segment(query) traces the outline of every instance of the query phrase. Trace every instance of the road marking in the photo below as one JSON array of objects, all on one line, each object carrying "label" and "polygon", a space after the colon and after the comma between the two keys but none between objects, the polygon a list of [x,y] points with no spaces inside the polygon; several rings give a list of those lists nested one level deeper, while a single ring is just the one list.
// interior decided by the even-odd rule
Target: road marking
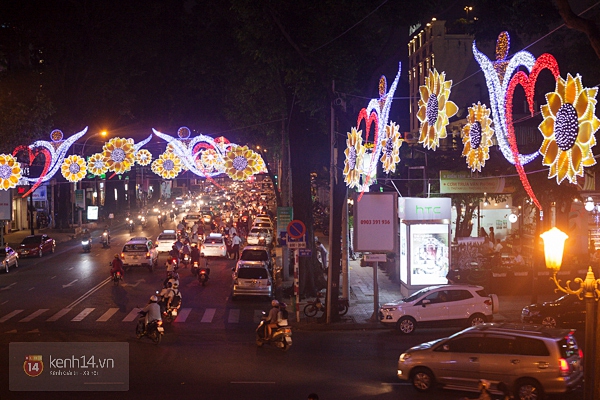
[{"label": "road marking", "polygon": [[52,316],[46,321],[49,322],[53,322],[57,320],[66,314],[71,311],[71,308],[64,308]]},{"label": "road marking", "polygon": [[12,333],[17,333],[17,330],[15,329],[12,330],[4,332],[7,334]]},{"label": "road marking", "polygon": [[141,282],[146,282],[145,279],[138,279],[135,284],[132,284],[124,283],[120,286],[126,287],[124,286],[137,287],[140,283]]},{"label": "road marking", "polygon": [[56,277],[57,276],[53,276],[49,279],[55,279]]},{"label": "road marking", "polygon": [[86,308],[71,320],[72,321],[76,322],[81,321],[91,313],[95,308]]},{"label": "road marking", "polygon": [[8,290],[12,288],[12,286],[13,286],[18,282],[13,282],[13,283],[7,286],[0,288],[0,291]]},{"label": "road marking", "polygon": [[0,304],[3,305],[5,304],[8,303],[8,300],[7,300],[2,303]]},{"label": "road marking", "polygon": [[96,320],[98,322],[105,322],[109,320],[119,309],[120,308],[109,308],[101,317]]},{"label": "road marking", "polygon": [[276,382],[270,381],[232,381],[231,384],[276,384]]},{"label": "road marking", "polygon": [[112,279],[112,277],[107,277],[107,278],[91,289],[89,290],[81,296],[76,300],[67,306],[67,308],[72,308],[83,301],[88,297],[92,295],[94,292],[98,290],[103,286],[109,283]]},{"label": "road marking", "polygon": [[74,283],[78,281],[78,279],[76,279],[74,280],[68,284],[64,285],[61,286],[64,288],[69,287],[73,285]]},{"label": "road marking", "polygon": [[28,291],[34,290],[36,288],[34,287],[30,287],[32,288],[28,289]]},{"label": "road marking", "polygon": [[24,311],[25,310],[15,310],[1,318],[0,319],[0,323],[2,323],[6,321],[16,315]]},{"label": "road marking", "polygon": [[49,309],[39,309],[25,318],[19,321],[20,322],[28,322],[32,320],[38,316],[46,312],[47,311],[49,311]]},{"label": "road marking", "polygon": [[178,314],[178,315],[174,321],[175,322],[185,322],[190,313],[192,309],[190,308],[182,308]]},{"label": "road marking", "polygon": [[130,313],[121,321],[124,322],[131,322],[137,319],[138,315],[138,312],[142,309],[138,308],[135,308],[130,311]]},{"label": "road marking", "polygon": [[216,310],[215,308],[208,308],[210,309],[206,309],[203,316],[201,320],[201,323],[211,323],[214,317]]},{"label": "road marking", "polygon": [[237,323],[239,322],[240,314],[240,309],[230,309],[229,312],[228,319],[228,323]]},{"label": "road marking", "polygon": [[71,267],[69,268],[67,269],[70,270],[71,270],[75,267]]}]

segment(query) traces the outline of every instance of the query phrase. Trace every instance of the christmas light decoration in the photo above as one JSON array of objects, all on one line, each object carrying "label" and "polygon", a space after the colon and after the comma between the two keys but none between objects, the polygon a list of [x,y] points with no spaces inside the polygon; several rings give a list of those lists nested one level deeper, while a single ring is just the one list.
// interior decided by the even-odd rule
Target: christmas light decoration
[{"label": "christmas light decoration", "polygon": [[246,146],[236,146],[231,146],[225,157],[225,161],[224,165],[226,174],[232,179],[238,181],[244,181],[246,180],[255,173],[257,161],[257,154]]},{"label": "christmas light decoration", "polygon": [[21,178],[21,168],[19,164],[15,158],[11,155],[5,154],[0,154],[0,188],[3,190],[7,190],[16,187],[18,183]]},{"label": "christmas light decoration", "polygon": [[145,149],[140,149],[142,150],[138,150],[135,154],[136,163],[142,166],[146,166],[149,165],[152,161],[152,155],[149,151]]},{"label": "christmas light decoration", "polygon": [[346,141],[347,147],[344,152],[345,156],[343,175],[344,175],[346,184],[350,189],[358,186],[360,182],[360,177],[362,172],[363,158],[365,152],[365,148],[362,143],[362,130],[358,130],[353,127],[349,133]]},{"label": "christmas light decoration", "polygon": [[151,167],[152,171],[160,176],[165,179],[172,179],[178,176],[182,169],[182,164],[180,159],[172,152],[165,152],[160,155],[158,159],[153,162]]},{"label": "christmas light decoration", "polygon": [[95,176],[99,176],[106,173],[108,170],[108,166],[106,162],[102,153],[96,153],[89,157],[88,162],[88,171]]},{"label": "christmas light decoration", "polygon": [[491,126],[492,122],[489,116],[491,111],[485,106],[478,102],[468,109],[467,123],[463,128],[461,132],[461,136],[463,143],[463,149],[462,156],[466,157],[467,164],[473,172],[476,170],[480,172],[482,167],[485,166],[485,161],[489,159],[489,147],[493,144],[492,139],[494,132]]},{"label": "christmas light decoration", "polygon": [[392,122],[386,126],[385,136],[382,140],[382,156],[380,160],[382,162],[383,170],[386,173],[395,172],[396,168],[396,164],[400,161],[399,153],[399,149],[404,140],[400,136],[398,125]]},{"label": "christmas light decoration", "polygon": [[77,182],[81,180],[85,177],[87,170],[86,162],[83,158],[77,155],[71,155],[66,158],[63,163],[61,167],[61,173],[68,181],[73,182]]},{"label": "christmas light decoration", "polygon": [[103,150],[104,161],[106,162],[109,170],[118,174],[124,173],[130,170],[135,161],[133,142],[133,140],[118,138],[112,138],[109,142],[104,145]]},{"label": "christmas light decoration", "polygon": [[420,99],[418,103],[419,109],[417,113],[417,118],[421,123],[419,143],[422,143],[425,148],[435,150],[439,145],[439,140],[447,137],[446,127],[449,122],[449,118],[455,115],[458,110],[456,104],[449,100],[451,91],[452,81],[445,81],[445,72],[439,73],[435,69],[429,71],[429,75],[425,79],[425,85],[420,86]]}]

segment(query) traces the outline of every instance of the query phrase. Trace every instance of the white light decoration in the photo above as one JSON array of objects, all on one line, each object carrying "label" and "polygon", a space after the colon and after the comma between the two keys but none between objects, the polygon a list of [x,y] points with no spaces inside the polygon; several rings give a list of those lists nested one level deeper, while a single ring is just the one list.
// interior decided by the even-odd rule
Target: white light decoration
[{"label": "white light decoration", "polygon": [[511,213],[508,218],[509,222],[514,223],[516,223],[518,219],[518,216],[516,214],[512,213]]},{"label": "white light decoration", "polygon": [[589,212],[593,211],[595,207],[595,205],[594,201],[592,197],[588,197],[584,205],[585,210]]}]

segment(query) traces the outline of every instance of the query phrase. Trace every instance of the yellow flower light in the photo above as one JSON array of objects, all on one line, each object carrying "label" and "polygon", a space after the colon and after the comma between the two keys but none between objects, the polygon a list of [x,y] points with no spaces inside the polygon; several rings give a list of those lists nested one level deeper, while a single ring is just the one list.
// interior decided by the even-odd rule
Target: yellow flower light
[{"label": "yellow flower light", "polygon": [[439,145],[439,140],[447,137],[446,127],[449,122],[449,118],[455,115],[458,110],[456,104],[449,100],[452,84],[451,80],[445,82],[445,72],[439,74],[435,69],[429,71],[429,75],[425,79],[425,85],[420,86],[420,99],[418,103],[419,109],[417,113],[417,117],[421,123],[419,143],[422,143],[424,147],[435,150]]},{"label": "yellow flower light", "polygon": [[83,179],[87,172],[87,166],[85,160],[81,157],[77,155],[71,155],[65,159],[61,167],[61,173],[68,181],[73,182],[77,182]]},{"label": "yellow flower light", "polygon": [[492,138],[494,131],[492,127],[492,120],[489,118],[491,110],[487,108],[479,102],[468,109],[467,123],[463,128],[461,132],[461,136],[463,143],[463,149],[462,156],[466,157],[467,164],[472,170],[481,172],[481,168],[485,166],[485,161],[489,159],[489,147],[493,145]]},{"label": "yellow flower light", "polygon": [[346,157],[344,163],[344,169],[343,173],[347,184],[349,188],[353,188],[359,185],[361,173],[361,167],[363,163],[363,159],[365,152],[365,148],[362,143],[362,130],[357,130],[353,127],[347,137],[347,147],[344,152]]},{"label": "yellow flower light", "polygon": [[566,79],[558,77],[555,91],[550,93],[546,94],[547,103],[540,108],[544,120],[538,127],[544,137],[541,147],[539,151],[543,156],[543,165],[550,166],[548,178],[555,177],[559,184],[566,178],[571,183],[577,183],[577,176],[583,176],[583,168],[596,164],[591,148],[596,145],[595,133],[600,126],[600,121],[595,115],[597,88],[583,88],[581,76],[568,74]]},{"label": "yellow flower light", "polygon": [[5,190],[16,187],[18,183],[21,178],[22,171],[20,165],[17,161],[16,158],[9,154],[0,154],[0,189]]},{"label": "yellow flower light", "polygon": [[208,149],[203,151],[202,151],[200,160],[201,160],[203,166],[206,171],[212,171],[217,160],[218,159],[216,151],[213,149]]},{"label": "yellow flower light", "polygon": [[108,170],[108,166],[102,153],[96,153],[91,156],[88,161],[88,171],[94,175],[99,176],[106,173]]},{"label": "yellow flower light", "polygon": [[395,172],[396,168],[396,164],[400,161],[399,152],[400,147],[404,141],[400,136],[399,130],[399,126],[392,121],[386,128],[385,135],[381,142],[382,146],[382,156],[380,160],[382,163],[384,172],[386,173]]},{"label": "yellow flower light", "polygon": [[254,174],[257,162],[257,154],[251,150],[246,146],[239,146],[235,145],[230,147],[230,150],[226,153],[224,165],[225,173],[232,179],[238,181],[244,181]]},{"label": "yellow flower light", "polygon": [[136,163],[142,166],[146,166],[150,164],[152,160],[152,155],[148,150],[144,149],[140,149],[135,155]]},{"label": "yellow flower light", "polygon": [[159,158],[154,161],[151,166],[152,171],[160,176],[165,179],[172,179],[178,176],[182,169],[182,164],[180,158],[176,156],[173,152],[166,151],[158,157]]},{"label": "yellow flower light", "polygon": [[119,174],[129,171],[133,165],[135,161],[133,142],[127,139],[117,138],[113,138],[103,146],[103,155],[109,170]]}]

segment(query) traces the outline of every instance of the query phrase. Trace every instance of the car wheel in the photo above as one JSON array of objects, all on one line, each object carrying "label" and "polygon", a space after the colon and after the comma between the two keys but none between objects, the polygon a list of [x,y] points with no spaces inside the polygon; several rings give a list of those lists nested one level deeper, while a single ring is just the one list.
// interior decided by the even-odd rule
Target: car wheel
[{"label": "car wheel", "polygon": [[515,399],[530,400],[537,400],[542,399],[544,395],[543,390],[541,386],[537,381],[530,379],[524,379],[517,382],[515,386]]},{"label": "car wheel", "polygon": [[543,326],[547,327],[554,328],[557,326],[557,321],[555,317],[551,316],[545,316],[542,320],[541,322]]},{"label": "car wheel", "polygon": [[406,334],[410,334],[414,332],[416,325],[416,321],[411,317],[405,316],[401,318],[400,318],[397,324],[397,328],[401,333]]},{"label": "car wheel", "polygon": [[432,389],[434,385],[434,378],[432,373],[430,370],[423,368],[419,368],[413,372],[411,378],[411,382],[413,386],[417,391],[422,392],[426,392]]},{"label": "car wheel", "polygon": [[487,319],[485,315],[481,314],[474,314],[469,318],[468,322],[468,326],[476,326],[484,323],[487,322]]}]

